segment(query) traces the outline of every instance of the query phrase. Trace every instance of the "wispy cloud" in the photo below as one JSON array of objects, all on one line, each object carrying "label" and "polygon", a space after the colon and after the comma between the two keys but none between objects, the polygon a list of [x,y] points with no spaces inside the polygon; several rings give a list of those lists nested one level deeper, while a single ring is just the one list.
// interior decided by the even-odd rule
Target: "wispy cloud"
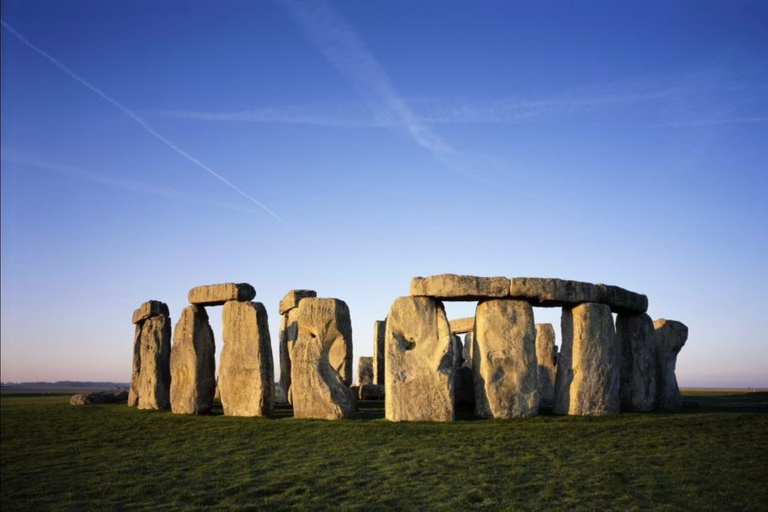
[{"label": "wispy cloud", "polygon": [[141,117],[81,77],[60,61],[35,45],[5,21],[0,20],[0,24],[20,41],[43,57],[79,83],[117,108],[143,128],[148,133],[174,151],[211,175],[245,198],[258,206],[280,222],[285,224],[284,220],[269,208],[189,153],[179,147],[167,138],[155,130]]},{"label": "wispy cloud", "polygon": [[126,191],[141,195],[147,195],[166,199],[210,206],[255,214],[258,210],[251,208],[245,208],[229,203],[218,202],[191,195],[183,191],[166,187],[162,187],[152,184],[108,176],[66,164],[49,160],[8,148],[1,148],[0,153],[0,159],[7,164],[12,164],[62,175],[72,178]]}]

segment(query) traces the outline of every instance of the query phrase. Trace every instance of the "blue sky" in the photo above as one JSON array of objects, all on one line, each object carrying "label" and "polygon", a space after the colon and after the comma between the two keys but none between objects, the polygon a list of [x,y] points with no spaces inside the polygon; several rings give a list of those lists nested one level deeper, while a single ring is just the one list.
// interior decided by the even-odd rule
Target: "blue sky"
[{"label": "blue sky", "polygon": [[[690,337],[678,360],[678,380],[686,386],[768,386],[768,320],[762,300],[768,285],[768,149],[768,5],[763,2],[305,2],[68,2],[7,0],[1,6],[2,125],[1,268],[2,380],[129,380],[134,308],[149,298],[167,301],[175,324],[192,286],[221,282],[250,282],[269,311],[275,357],[280,299],[291,288],[308,288],[350,304],[356,356],[372,354],[373,321],[384,317],[395,297],[407,294],[410,277],[447,272],[485,275],[557,277],[618,285],[649,295],[651,317],[680,320],[690,327]],[[472,304],[447,304],[449,318],[472,315]],[[559,323],[558,309],[535,309],[536,321]],[[220,312],[210,311],[220,350]]]}]

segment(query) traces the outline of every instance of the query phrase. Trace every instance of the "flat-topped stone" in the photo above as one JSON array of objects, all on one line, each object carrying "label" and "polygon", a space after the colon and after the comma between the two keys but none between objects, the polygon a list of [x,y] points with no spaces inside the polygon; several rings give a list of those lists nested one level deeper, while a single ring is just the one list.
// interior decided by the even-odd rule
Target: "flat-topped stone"
[{"label": "flat-topped stone", "polygon": [[150,300],[145,302],[138,308],[134,312],[132,318],[132,323],[137,324],[151,317],[162,315],[169,316],[169,308],[165,303],[155,300]]},{"label": "flat-topped stone", "polygon": [[282,315],[293,309],[297,308],[300,300],[306,298],[312,298],[317,297],[317,292],[312,290],[306,290],[300,289],[298,290],[291,290],[282,298],[279,304],[279,314]]},{"label": "flat-topped stone", "polygon": [[480,300],[490,298],[501,298],[509,296],[509,279],[502,277],[484,277],[450,274],[442,274],[426,277],[415,277],[411,279],[410,288],[410,295],[431,297],[447,301],[465,301]]},{"label": "flat-topped stone", "polygon": [[255,298],[256,292],[252,285],[245,283],[222,283],[224,284],[205,285],[196,287],[191,289],[188,294],[188,299],[191,305],[210,306],[222,305],[228,301],[232,301],[249,302]]},{"label": "flat-topped stone", "polygon": [[646,296],[615,286],[551,278],[538,278],[516,277],[510,279],[510,286],[509,295],[514,298],[525,300],[538,307],[568,307],[584,303],[596,303],[608,305],[613,312],[646,312],[648,305],[648,300]]},{"label": "flat-topped stone", "polygon": [[473,331],[475,323],[475,316],[471,317],[468,317],[456,319],[450,321],[450,328],[452,334],[465,334]]}]

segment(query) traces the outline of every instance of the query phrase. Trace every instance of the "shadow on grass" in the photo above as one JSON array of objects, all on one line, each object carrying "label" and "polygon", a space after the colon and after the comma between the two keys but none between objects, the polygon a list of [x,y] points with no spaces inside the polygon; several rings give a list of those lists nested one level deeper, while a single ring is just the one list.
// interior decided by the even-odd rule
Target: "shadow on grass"
[{"label": "shadow on grass", "polygon": [[685,413],[710,412],[733,413],[759,413],[764,414],[768,413],[768,392],[751,392],[747,393],[725,394],[683,394],[684,406],[678,411]]}]

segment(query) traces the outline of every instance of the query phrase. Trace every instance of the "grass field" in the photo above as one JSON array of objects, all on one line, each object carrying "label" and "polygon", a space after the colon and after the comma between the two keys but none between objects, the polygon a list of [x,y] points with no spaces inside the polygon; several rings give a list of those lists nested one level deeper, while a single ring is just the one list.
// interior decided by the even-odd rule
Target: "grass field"
[{"label": "grass field", "polygon": [[4,397],[0,398],[2,510],[89,510],[222,509],[367,510],[432,509],[723,510],[768,510],[768,393],[733,393],[702,390],[688,392],[684,398],[696,406],[668,413],[624,414],[599,418],[543,416],[528,419],[501,421],[459,421],[449,424],[385,422],[381,403],[363,403],[357,420],[330,422],[292,419],[290,408],[279,408],[274,419],[233,418],[220,415],[193,417],[112,405],[69,406],[69,397]]}]

